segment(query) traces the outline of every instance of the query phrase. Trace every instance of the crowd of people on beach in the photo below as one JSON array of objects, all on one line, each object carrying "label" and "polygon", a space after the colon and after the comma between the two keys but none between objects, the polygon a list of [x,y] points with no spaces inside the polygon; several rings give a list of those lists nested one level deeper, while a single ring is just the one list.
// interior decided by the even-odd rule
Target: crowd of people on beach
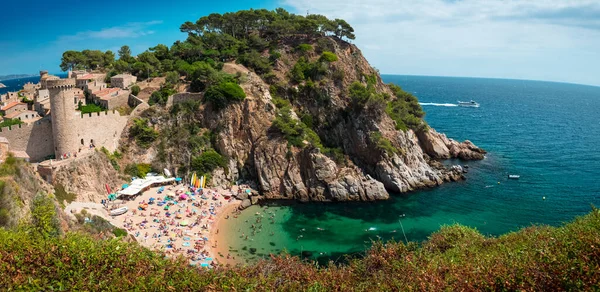
[{"label": "crowd of people on beach", "polygon": [[[217,241],[212,239],[213,246],[209,246],[209,237],[217,216],[225,205],[234,202],[233,189],[225,190],[195,188],[182,185],[168,187],[165,191],[160,189],[146,192],[132,201],[127,203],[132,211],[118,218],[129,233],[134,235],[139,243],[150,248],[161,250],[168,256],[183,256],[189,260],[191,264],[199,264],[203,266],[215,266],[215,255],[211,253],[211,248],[217,248]],[[228,259],[232,256],[227,254]]]}]

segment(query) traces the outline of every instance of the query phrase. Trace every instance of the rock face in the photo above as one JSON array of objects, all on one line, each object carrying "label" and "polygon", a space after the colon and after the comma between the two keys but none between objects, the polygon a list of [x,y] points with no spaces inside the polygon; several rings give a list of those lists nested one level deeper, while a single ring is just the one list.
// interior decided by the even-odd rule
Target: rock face
[{"label": "rock face", "polygon": [[53,176],[53,183],[62,185],[66,191],[77,195],[76,201],[85,202],[99,202],[103,199],[106,199],[106,193],[105,184],[108,184],[113,189],[121,186],[126,181],[121,179],[119,173],[115,170],[106,156],[100,152],[84,158],[83,158],[61,168],[56,171]]},{"label": "rock face", "polygon": [[486,152],[484,150],[477,147],[469,140],[460,143],[452,139],[448,139],[445,134],[438,133],[434,130],[430,130],[430,131],[418,134],[419,140],[424,152],[433,158],[438,159],[458,158],[465,160],[479,160],[483,159]]},{"label": "rock face", "polygon": [[[204,104],[194,114],[201,126],[217,134],[213,147],[229,160],[227,166],[213,172],[213,184],[224,185],[241,179],[254,182],[264,199],[294,199],[302,201],[362,201],[383,200],[389,197],[388,191],[397,192],[406,192],[464,178],[462,171],[457,168],[446,168],[436,160],[449,158],[472,159],[482,159],[485,152],[468,141],[459,143],[432,129],[422,132],[396,130],[395,122],[382,110],[354,110],[347,90],[353,82],[359,81],[366,85],[368,77],[376,91],[390,96],[394,95],[355,46],[333,38],[323,38],[330,42],[331,49],[338,57],[338,61],[328,64],[327,77],[319,82],[321,101],[309,95],[299,97],[299,85],[291,83],[288,76],[292,67],[299,57],[294,45],[281,47],[281,56],[275,63],[274,76],[276,84],[283,84],[291,94],[287,99],[291,101],[291,119],[300,120],[298,116],[310,116],[314,122],[313,129],[325,145],[342,153],[333,160],[331,153],[321,153],[321,149],[304,140],[305,147],[290,146],[285,138],[272,124],[278,113],[269,85],[256,74],[238,64],[226,63],[222,71],[244,77],[240,85],[246,94],[245,101],[230,104],[222,110],[214,110],[210,104]],[[372,137],[372,133],[380,133],[397,152],[383,151]],[[155,119],[165,121],[160,127],[176,127],[183,117],[167,119],[163,116]],[[181,155],[166,162],[166,167],[185,161],[189,155]],[[255,197],[242,195],[242,206],[256,202]],[[319,54],[310,51],[306,57],[311,61],[318,60]],[[341,78],[333,78],[333,72],[342,72]]]}]

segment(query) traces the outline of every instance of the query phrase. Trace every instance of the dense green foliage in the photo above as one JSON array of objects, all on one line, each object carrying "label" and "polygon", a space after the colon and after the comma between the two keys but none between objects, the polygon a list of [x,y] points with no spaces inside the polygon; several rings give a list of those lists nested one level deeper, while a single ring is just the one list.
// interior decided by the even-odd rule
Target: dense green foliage
[{"label": "dense green foliage", "polygon": [[600,211],[594,209],[591,213],[562,227],[534,226],[496,238],[483,236],[474,229],[458,225],[446,226],[420,245],[415,243],[375,243],[363,258],[349,260],[348,265],[319,267],[310,263],[305,263],[294,257],[282,256],[251,265],[220,269],[206,270],[188,266],[183,260],[170,260],[139,245],[118,240],[97,240],[84,234],[70,233],[63,237],[37,238],[22,232],[0,230],[0,286],[10,290],[46,290],[95,291],[107,290],[124,291],[136,290],[211,291],[215,290],[296,291],[511,291],[519,290],[538,291],[559,291],[566,290],[589,291],[597,290],[600,284]]},{"label": "dense green foliage", "polygon": [[0,123],[0,128],[3,127],[13,126],[16,125],[23,124],[23,122],[21,120],[17,119],[10,119],[6,118],[1,122]]},{"label": "dense green foliage", "polygon": [[131,88],[131,94],[135,96],[137,96],[141,90],[139,86],[137,85],[133,85]]},{"label": "dense green foliage", "polygon": [[118,171],[120,170],[120,165],[118,164],[118,160],[122,158],[122,154],[120,152],[116,151],[115,151],[112,153],[107,149],[105,147],[101,147],[100,151],[104,154],[106,155],[114,169]]},{"label": "dense green foliage", "polygon": [[86,114],[90,113],[101,112],[105,110],[100,106],[93,103],[87,104],[85,106],[80,103],[77,108],[82,114]]},{"label": "dense green foliage", "polygon": [[169,97],[170,96],[176,93],[176,90],[174,89],[172,84],[168,83],[166,83],[166,84],[162,86],[160,90],[154,91],[151,95],[148,101],[149,105],[159,104],[164,106],[167,102]]},{"label": "dense green foliage", "polygon": [[226,167],[227,162],[225,158],[213,149],[210,149],[203,152],[198,156],[193,158],[191,164],[191,168],[196,171],[202,174],[209,174],[214,170],[219,167]]},{"label": "dense green foliage", "polygon": [[55,189],[54,195],[57,201],[60,203],[66,202],[68,204],[75,200],[77,196],[77,194],[67,192],[62,184],[55,184],[54,187],[54,191]]},{"label": "dense green foliage", "polygon": [[31,225],[28,226],[30,232],[36,236],[40,236],[44,238],[59,236],[61,231],[59,221],[57,216],[57,212],[54,200],[47,195],[43,194],[37,194],[34,198],[30,206],[31,218]]},{"label": "dense green foliage", "polygon": [[129,132],[129,136],[134,139],[139,146],[143,148],[147,148],[156,140],[158,136],[158,132],[148,124],[148,120],[143,118],[135,118]]},{"label": "dense green foliage", "polygon": [[394,84],[388,84],[389,87],[397,98],[387,103],[386,112],[396,123],[396,129],[405,131],[409,128],[418,131],[427,130],[427,125],[422,119],[425,115],[416,97],[411,94],[404,91],[398,86]]},{"label": "dense green foliage", "polygon": [[383,137],[381,133],[379,132],[372,132],[370,135],[371,142],[375,145],[378,150],[385,152],[389,155],[393,155],[393,154],[398,152],[398,151],[391,143],[387,138]]},{"label": "dense green foliage", "polygon": [[61,61],[60,67],[62,71],[72,70],[91,69],[108,68],[112,67],[115,59],[115,55],[111,50],[104,52],[97,50],[92,50],[74,51],[70,50],[63,53]]},{"label": "dense green foliage", "polygon": [[292,110],[289,106],[285,106],[279,110],[278,113],[272,125],[283,134],[286,139],[291,146],[303,148],[305,146],[304,141],[306,141],[318,148],[324,148],[319,137],[316,133],[303,122],[292,117]]},{"label": "dense green foliage", "polygon": [[[111,75],[128,71],[141,79],[158,76],[167,76],[167,83],[176,83],[181,75],[192,84],[191,89],[200,92],[219,82],[210,82],[221,67],[224,62],[236,60],[269,80],[273,64],[281,55],[275,48],[285,39],[301,39],[310,40],[325,36],[333,36],[339,38],[355,39],[354,30],[347,22],[341,19],[331,20],[321,15],[312,15],[304,16],[292,14],[280,8],[273,11],[263,9],[257,10],[244,10],[233,13],[219,14],[215,13],[202,17],[195,22],[188,21],[181,25],[180,30],[188,34],[186,41],[177,41],[170,47],[160,44],[141,53],[136,58],[132,56],[130,47],[124,45],[118,52],[119,59],[115,61],[115,55],[110,50],[104,53],[90,50],[78,51],[66,51],[61,60],[61,69],[65,71],[71,69],[106,69]],[[321,61],[331,62],[338,58],[325,51]],[[302,44],[298,46],[299,51],[306,52],[313,49],[310,44]],[[269,55],[264,55],[268,49]]]},{"label": "dense green foliage", "polygon": [[151,172],[152,168],[150,164],[142,163],[130,163],[132,164],[128,164],[125,168],[124,173],[133,177],[144,178],[150,172]]},{"label": "dense green foliage", "polygon": [[375,81],[371,79],[368,79],[367,87],[357,81],[352,83],[349,89],[349,96],[352,102],[354,109],[357,111],[367,110],[367,112],[373,112],[377,113],[382,112],[385,108],[386,102],[389,98],[388,94],[382,93],[377,93],[374,86],[375,85]]},{"label": "dense green foliage", "polygon": [[204,100],[211,103],[217,110],[223,108],[232,102],[241,101],[245,99],[246,95],[241,87],[237,84],[233,82],[223,82],[216,85],[209,87],[205,94]]}]

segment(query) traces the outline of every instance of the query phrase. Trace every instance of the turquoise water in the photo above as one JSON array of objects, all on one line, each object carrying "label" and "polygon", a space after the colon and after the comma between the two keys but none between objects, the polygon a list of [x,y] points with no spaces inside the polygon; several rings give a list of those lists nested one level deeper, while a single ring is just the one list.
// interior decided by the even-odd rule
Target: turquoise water
[{"label": "turquoise water", "polygon": [[[444,224],[458,223],[477,228],[484,234],[498,235],[534,224],[558,225],[590,211],[590,204],[600,205],[600,87],[532,81],[488,79],[407,76],[382,76],[386,82],[392,82],[415,94],[423,104],[427,122],[439,131],[459,140],[469,139],[489,152],[485,161],[459,162],[471,166],[466,181],[446,184],[433,189],[404,194],[393,194],[389,201],[370,203],[295,204],[272,203],[268,206],[254,206],[230,222],[228,243],[233,254],[251,260],[284,250],[319,260],[338,259],[345,254],[359,253],[370,245],[371,240],[382,239],[404,240],[403,229],[408,240],[421,241]],[[458,100],[472,100],[480,102],[481,108],[465,108],[453,106]],[[520,174],[521,180],[507,180],[507,174]],[[257,227],[256,235],[250,233],[252,223]],[[256,217],[264,216],[261,223],[256,223]],[[268,218],[274,213],[274,223]],[[248,234],[248,240],[239,237]]]}]

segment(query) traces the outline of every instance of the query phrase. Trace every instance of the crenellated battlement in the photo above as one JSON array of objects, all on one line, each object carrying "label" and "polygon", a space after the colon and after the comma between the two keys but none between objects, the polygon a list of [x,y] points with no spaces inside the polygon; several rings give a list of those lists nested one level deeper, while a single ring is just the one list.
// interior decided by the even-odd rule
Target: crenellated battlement
[{"label": "crenellated battlement", "polygon": [[55,80],[48,80],[46,81],[46,85],[48,89],[65,89],[74,88],[76,84],[74,79],[57,79]]},{"label": "crenellated battlement", "polygon": [[114,110],[100,112],[88,113],[85,114],[81,113],[80,116],[82,119],[86,118],[90,118],[108,116],[121,116],[119,112],[113,109]]},{"label": "crenellated battlement", "polygon": [[50,124],[51,124],[51,120],[47,118],[45,118],[34,122],[25,124],[21,124],[3,127],[0,128],[0,133],[12,131],[16,131],[20,129],[26,129],[31,128],[37,125]]}]

